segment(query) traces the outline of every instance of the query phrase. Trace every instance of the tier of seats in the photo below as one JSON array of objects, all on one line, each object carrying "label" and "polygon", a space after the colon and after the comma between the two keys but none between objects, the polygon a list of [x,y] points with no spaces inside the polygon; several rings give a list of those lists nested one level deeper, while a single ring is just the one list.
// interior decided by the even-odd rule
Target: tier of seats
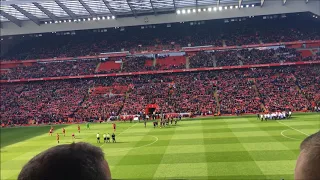
[{"label": "tier of seats", "polygon": [[17,123],[27,123],[30,119],[42,122],[64,120],[68,118],[83,119],[101,119],[116,115],[134,114],[145,111],[147,104],[157,104],[160,111],[167,113],[190,112],[196,114],[233,114],[239,110],[244,113],[256,113],[264,111],[274,111],[288,109],[295,111],[300,111],[313,108],[320,105],[320,80],[320,66],[293,66],[291,67],[263,68],[252,69],[232,70],[186,73],[157,75],[149,75],[114,77],[100,78],[92,80],[67,80],[11,84],[1,84],[1,121],[11,121]]}]

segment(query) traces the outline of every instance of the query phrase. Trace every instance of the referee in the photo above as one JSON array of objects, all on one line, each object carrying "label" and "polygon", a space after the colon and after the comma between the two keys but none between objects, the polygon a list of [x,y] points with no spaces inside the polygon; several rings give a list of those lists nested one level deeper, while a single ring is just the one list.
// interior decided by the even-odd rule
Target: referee
[{"label": "referee", "polygon": [[100,143],[100,134],[98,132],[96,136],[97,138],[97,143]]}]

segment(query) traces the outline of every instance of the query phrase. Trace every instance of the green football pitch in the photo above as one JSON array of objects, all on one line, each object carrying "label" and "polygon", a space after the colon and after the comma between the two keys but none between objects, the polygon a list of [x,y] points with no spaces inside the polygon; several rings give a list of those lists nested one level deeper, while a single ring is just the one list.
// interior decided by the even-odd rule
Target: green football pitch
[{"label": "green football pitch", "polygon": [[175,126],[154,129],[150,121],[145,129],[143,123],[117,123],[117,143],[102,144],[96,144],[96,133],[112,133],[112,124],[91,124],[90,129],[86,129],[85,123],[81,125],[81,133],[77,133],[77,125],[64,125],[55,126],[54,136],[48,136],[49,126],[1,129],[1,180],[16,179],[22,166],[30,159],[40,152],[50,147],[57,145],[55,134],[62,132],[61,128],[66,127],[66,137],[61,136],[61,144],[72,143],[71,133],[76,133],[76,142],[87,142],[102,148],[109,163],[113,179],[228,179],[232,180],[239,179],[273,179],[277,180],[284,179],[292,179],[296,160],[299,152],[299,145],[304,138],[320,130],[320,114],[310,113],[306,114],[295,114],[290,120],[261,122],[254,116],[230,117],[212,117],[189,119],[182,120]]}]

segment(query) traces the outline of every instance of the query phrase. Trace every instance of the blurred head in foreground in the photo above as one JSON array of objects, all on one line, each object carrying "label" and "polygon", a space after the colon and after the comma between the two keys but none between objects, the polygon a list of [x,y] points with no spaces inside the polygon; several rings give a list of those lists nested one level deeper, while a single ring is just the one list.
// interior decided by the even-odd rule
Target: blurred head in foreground
[{"label": "blurred head in foreground", "polygon": [[111,175],[109,167],[107,162],[104,158],[104,154],[100,148],[91,145],[87,143],[71,143],[73,144],[59,145],[51,148],[37,155],[28,162],[22,169],[18,177],[18,180],[107,180],[111,179]]},{"label": "blurred head in foreground", "polygon": [[313,134],[308,137],[301,143],[300,148],[300,154],[297,161],[295,171],[295,180],[319,180],[320,178],[320,131],[314,134]]}]

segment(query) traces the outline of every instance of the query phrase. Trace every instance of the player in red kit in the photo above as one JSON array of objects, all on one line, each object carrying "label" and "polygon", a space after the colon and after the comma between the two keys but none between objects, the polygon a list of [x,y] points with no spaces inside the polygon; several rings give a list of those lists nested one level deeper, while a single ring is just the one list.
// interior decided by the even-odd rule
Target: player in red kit
[{"label": "player in red kit", "polygon": [[52,136],[53,130],[53,128],[50,128],[49,133],[50,136]]},{"label": "player in red kit", "polygon": [[59,142],[59,138],[60,140],[59,134],[57,133],[56,137],[57,139],[58,144]]},{"label": "player in red kit", "polygon": [[65,137],[65,128],[63,128],[62,131]]},{"label": "player in red kit", "polygon": [[76,134],[72,133],[72,138],[73,142],[75,139],[75,135]]},{"label": "player in red kit", "polygon": [[80,134],[80,125],[78,125],[78,131]]},{"label": "player in red kit", "polygon": [[116,125],[117,124],[113,123],[113,127],[114,133],[116,130]]}]

